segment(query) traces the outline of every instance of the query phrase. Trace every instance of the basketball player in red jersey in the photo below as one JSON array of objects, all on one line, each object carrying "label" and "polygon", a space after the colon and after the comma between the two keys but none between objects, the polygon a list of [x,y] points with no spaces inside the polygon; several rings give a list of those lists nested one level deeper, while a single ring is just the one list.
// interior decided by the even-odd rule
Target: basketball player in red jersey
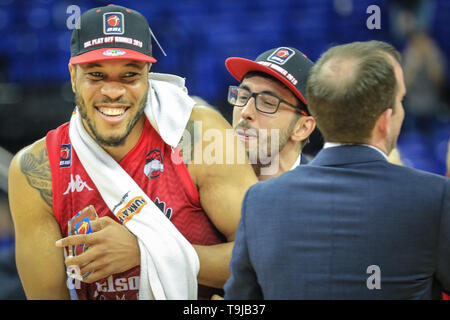
[{"label": "basketball player in red jersey", "polygon": [[[72,86],[83,125],[89,134],[133,179],[195,248],[200,261],[199,282],[199,298],[208,299],[215,291],[211,288],[221,288],[229,275],[228,268],[235,233],[240,216],[241,203],[245,192],[257,180],[249,164],[219,164],[196,161],[194,151],[189,164],[174,160],[173,154],[180,152],[165,143],[143,113],[149,88],[149,73],[152,63],[156,62],[151,53],[149,26],[146,19],[138,12],[118,6],[108,6],[89,10],[81,16],[81,28],[74,30],[71,42],[72,57],[69,64]],[[91,273],[76,291],[78,299],[138,299],[140,264],[140,255],[136,237],[124,227],[109,209],[78,158],[69,136],[69,122],[48,133],[46,137],[25,148],[15,156],[10,166],[9,185],[10,204],[15,227],[17,267],[28,299],[70,299],[67,283],[66,265],[79,265],[82,274]],[[67,223],[76,213],[89,205],[94,206],[100,218],[92,224],[93,233],[83,237],[75,236],[76,242],[89,244],[89,250],[78,256],[65,259],[62,246],[55,246],[55,241],[68,236]],[[214,129],[226,136],[226,130],[232,128],[225,119],[212,109],[194,106],[186,130],[192,130],[195,122],[201,122],[203,130]],[[223,154],[234,152],[235,145],[223,144]],[[197,145],[192,141],[192,149]]]}]

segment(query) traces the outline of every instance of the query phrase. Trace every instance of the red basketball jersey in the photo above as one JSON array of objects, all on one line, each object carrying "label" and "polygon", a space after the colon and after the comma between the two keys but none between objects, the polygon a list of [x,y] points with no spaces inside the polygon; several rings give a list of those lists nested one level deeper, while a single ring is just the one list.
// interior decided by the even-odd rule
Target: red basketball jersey
[{"label": "red basketball jersey", "polygon": [[[143,133],[135,147],[120,161],[120,165],[136,182],[141,188],[191,244],[212,245],[224,242],[225,238],[214,226],[200,205],[199,195],[177,148],[173,148],[165,143],[146,119]],[[99,217],[108,216],[119,222],[107,206],[79,160],[69,138],[69,123],[65,123],[56,129],[49,132],[46,137],[47,151],[51,169],[53,198],[53,214],[60,226],[63,237],[68,236],[68,221],[78,212],[89,205],[93,205]],[[92,284],[81,283],[81,287],[76,290],[78,299],[137,299],[140,270],[139,266],[119,274],[115,274]],[[209,299],[217,290],[199,285],[199,299]]]}]

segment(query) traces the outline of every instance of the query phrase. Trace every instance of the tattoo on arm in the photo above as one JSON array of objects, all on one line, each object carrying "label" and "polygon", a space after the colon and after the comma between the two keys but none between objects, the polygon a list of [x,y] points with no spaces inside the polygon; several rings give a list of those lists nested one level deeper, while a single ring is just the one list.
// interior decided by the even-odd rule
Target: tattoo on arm
[{"label": "tattoo on arm", "polygon": [[52,186],[50,166],[47,153],[46,148],[42,148],[42,149],[36,152],[28,152],[23,155],[20,160],[20,164],[21,170],[24,174],[30,186],[34,188],[39,191],[42,199],[52,208]]}]

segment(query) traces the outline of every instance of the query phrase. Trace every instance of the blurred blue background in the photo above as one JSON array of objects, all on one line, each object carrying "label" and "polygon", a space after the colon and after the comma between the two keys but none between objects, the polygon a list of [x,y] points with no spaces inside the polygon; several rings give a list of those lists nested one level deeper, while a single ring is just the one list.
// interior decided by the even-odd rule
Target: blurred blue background
[{"label": "blurred blue background", "polygon": [[[445,156],[449,134],[448,82],[449,77],[450,39],[450,0],[427,1],[413,0],[394,1],[354,0],[184,0],[122,1],[118,0],[112,2],[140,11],[149,21],[151,27],[168,56],[166,58],[153,42],[154,55],[158,61],[153,67],[154,72],[173,73],[187,78],[187,84],[190,94],[199,96],[218,108],[230,122],[232,109],[226,102],[227,85],[237,83],[227,72],[224,62],[227,57],[238,56],[253,59],[267,49],[284,45],[296,47],[314,61],[330,46],[352,41],[376,39],[390,42],[403,52],[409,52],[412,77],[409,91],[413,93],[405,106],[407,115],[398,144],[404,164],[440,174],[445,174]],[[0,0],[0,107],[2,111],[0,130],[0,145],[13,153],[44,135],[49,130],[68,120],[73,106],[73,95],[70,88],[67,66],[70,55],[69,47],[71,32],[65,24],[70,14],[65,12],[70,5],[78,5],[83,12],[93,7],[106,5],[112,1]],[[370,5],[379,5],[381,16],[381,29],[369,30],[365,24],[370,15],[366,11]],[[306,151],[314,154],[321,146],[320,135],[316,133]],[[425,63],[419,67],[415,61],[436,61],[437,66]],[[423,34],[427,39],[414,41],[414,34]]]}]

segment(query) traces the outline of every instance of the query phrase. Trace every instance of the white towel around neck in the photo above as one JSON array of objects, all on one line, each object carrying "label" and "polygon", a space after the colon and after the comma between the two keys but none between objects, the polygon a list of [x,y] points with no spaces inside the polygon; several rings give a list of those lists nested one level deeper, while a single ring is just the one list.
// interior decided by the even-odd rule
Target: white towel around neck
[{"label": "white towel around neck", "polygon": [[[134,203],[140,211],[132,216],[124,225],[137,237],[141,254],[141,270],[139,288],[139,299],[197,299],[197,275],[200,267],[198,257],[194,248],[119,164],[106,152],[102,149],[88,133],[83,126],[79,112],[75,112],[70,121],[69,133],[72,144],[84,168],[96,186],[103,199],[113,213],[119,217],[129,203]],[[149,97],[145,111],[146,115],[167,144],[174,146],[179,142],[192,109],[194,102],[187,94],[184,87],[184,80],[175,76],[157,74],[155,79],[151,76],[149,91]],[[182,86],[172,84],[175,79]],[[160,81],[168,78],[173,82]]]},{"label": "white towel around neck", "polygon": [[147,105],[144,111],[151,124],[160,135],[165,142],[172,147],[176,147],[181,139],[195,103],[193,99],[188,96],[185,84],[185,79],[174,75],[157,73],[149,73],[149,90],[148,94]]}]

